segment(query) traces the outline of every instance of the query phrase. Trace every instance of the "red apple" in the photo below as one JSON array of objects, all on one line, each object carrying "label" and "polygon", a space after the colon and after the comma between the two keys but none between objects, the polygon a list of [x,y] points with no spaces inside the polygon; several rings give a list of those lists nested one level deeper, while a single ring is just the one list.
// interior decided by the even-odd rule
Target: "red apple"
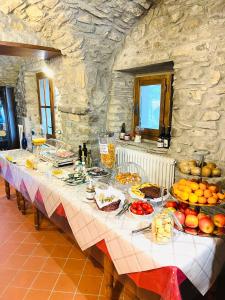
[{"label": "red apple", "polygon": [[166,201],[165,207],[167,208],[172,207],[176,209],[177,209],[178,205],[177,202],[173,201],[168,201],[167,203]]},{"label": "red apple", "polygon": [[192,215],[197,216],[198,214],[195,210],[190,208],[186,208],[185,211],[185,215]]},{"label": "red apple", "polygon": [[199,213],[197,216],[199,220],[206,217],[210,218],[210,216],[209,216],[204,213]]},{"label": "red apple", "polygon": [[225,215],[221,213],[217,214],[213,216],[213,221],[216,226],[220,228],[225,226]]},{"label": "red apple", "polygon": [[218,228],[214,230],[213,233],[214,234],[218,236],[221,236],[225,234],[225,228]]},{"label": "red apple", "polygon": [[214,230],[214,224],[212,220],[210,219],[212,218],[205,217],[203,219],[202,217],[199,221],[199,227],[202,232],[205,233],[209,234],[213,232]]},{"label": "red apple", "polygon": [[193,228],[185,228],[185,232],[189,234],[196,235],[198,234],[197,230]]},{"label": "red apple", "polygon": [[185,221],[185,214],[184,213],[180,211],[176,211],[175,213],[174,211],[174,214],[182,225],[184,225]]},{"label": "red apple", "polygon": [[190,205],[186,203],[180,202],[179,205],[178,205],[180,210],[182,209],[180,208],[185,209]]},{"label": "red apple", "polygon": [[198,226],[198,220],[197,216],[193,215],[187,215],[185,219],[185,225],[188,227],[193,228],[197,228]]}]

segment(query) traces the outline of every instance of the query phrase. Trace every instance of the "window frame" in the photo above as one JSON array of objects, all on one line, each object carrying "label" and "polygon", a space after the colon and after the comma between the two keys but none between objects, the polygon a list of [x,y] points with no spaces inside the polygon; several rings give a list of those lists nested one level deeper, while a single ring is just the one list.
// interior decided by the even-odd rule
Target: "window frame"
[{"label": "window frame", "polygon": [[[54,90],[53,83],[52,79],[51,79],[42,72],[38,72],[40,73],[36,73],[37,86],[38,100],[39,108],[39,112],[40,124],[42,124],[42,117],[41,108],[50,108],[51,112],[52,134],[46,134],[46,137],[49,138],[55,138],[55,116],[54,97]],[[40,89],[39,84],[39,80],[43,80],[41,79],[48,79],[49,81],[49,90],[50,102],[50,106],[48,105],[44,105],[46,106],[41,105]],[[45,91],[44,92],[45,94]]]},{"label": "window frame", "polygon": [[160,134],[160,131],[163,126],[166,128],[171,127],[172,107],[172,85],[173,73],[164,73],[162,74],[155,74],[143,76],[137,76],[134,81],[134,102],[133,125],[133,131],[135,134],[135,127],[140,125],[140,87],[144,85],[148,85],[161,84],[161,93],[160,110],[159,125],[159,129],[148,129],[146,128],[142,130],[142,138],[149,140],[157,140]]}]

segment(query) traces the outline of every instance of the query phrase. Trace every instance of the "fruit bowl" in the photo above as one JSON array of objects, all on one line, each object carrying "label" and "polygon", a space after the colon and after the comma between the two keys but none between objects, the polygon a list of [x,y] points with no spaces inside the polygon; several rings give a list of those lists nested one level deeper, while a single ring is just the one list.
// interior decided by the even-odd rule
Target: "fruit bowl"
[{"label": "fruit bowl", "polygon": [[[218,207],[205,207],[193,206],[186,204],[182,202],[176,203],[174,201],[174,206],[172,201],[167,204],[171,207],[173,207],[173,213],[183,228],[183,230],[179,230],[179,229],[175,224],[175,229],[183,232],[187,234],[196,235],[203,237],[220,237],[225,238],[225,209]],[[166,202],[165,206],[168,210],[168,207]]]},{"label": "fruit bowl", "polygon": [[204,206],[209,207],[222,205],[225,204],[225,194],[217,184],[210,184],[206,181],[202,182],[192,179],[193,180],[188,180],[184,178],[174,184],[173,185],[170,190],[170,194],[171,194],[173,198],[180,202],[182,202],[190,205],[203,207]]},{"label": "fruit bowl", "polygon": [[129,208],[129,213],[135,218],[140,220],[145,219],[149,219],[154,213],[154,209],[152,205],[147,202],[142,200],[137,200],[139,201],[134,201]]}]

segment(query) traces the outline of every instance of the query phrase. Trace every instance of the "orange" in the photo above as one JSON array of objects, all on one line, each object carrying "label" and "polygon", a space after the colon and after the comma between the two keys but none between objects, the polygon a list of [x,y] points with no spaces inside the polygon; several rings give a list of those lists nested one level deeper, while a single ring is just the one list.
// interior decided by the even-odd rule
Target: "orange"
[{"label": "orange", "polygon": [[212,192],[215,192],[213,193],[217,192],[217,186],[215,185],[209,185],[208,189]]},{"label": "orange", "polygon": [[207,187],[206,184],[202,183],[199,183],[199,188],[202,190],[206,190]]},{"label": "orange", "polygon": [[195,191],[199,189],[199,187],[198,183],[194,182],[193,181],[190,185],[190,187],[191,187],[193,191]]},{"label": "orange", "polygon": [[192,191],[192,190],[189,186],[185,186],[184,188],[184,192],[186,192],[190,194]]},{"label": "orange", "polygon": [[180,185],[186,185],[186,179],[180,179],[179,182]]},{"label": "orange", "polygon": [[187,180],[186,183],[187,186],[190,186],[192,182],[193,181]]},{"label": "orange", "polygon": [[218,198],[221,200],[223,200],[225,197],[225,195],[221,193],[217,193]]},{"label": "orange", "polygon": [[216,199],[213,197],[209,197],[207,200],[208,203],[211,204],[216,204],[217,203],[217,199]]},{"label": "orange", "polygon": [[180,196],[180,198],[184,201],[188,200],[189,198],[189,194],[186,192],[182,192]]},{"label": "orange", "polygon": [[211,197],[212,195],[211,191],[207,189],[207,190],[204,191],[204,196],[207,198]]},{"label": "orange", "polygon": [[204,193],[203,190],[199,189],[195,191],[195,195],[199,196],[197,197],[203,196]]},{"label": "orange", "polygon": [[193,193],[192,192],[189,196],[189,202],[194,203],[198,202],[198,196]]},{"label": "orange", "polygon": [[217,200],[218,200],[218,196],[217,193],[212,193],[213,197]]},{"label": "orange", "polygon": [[203,204],[207,203],[207,199],[204,197],[202,196],[198,198],[198,203]]}]

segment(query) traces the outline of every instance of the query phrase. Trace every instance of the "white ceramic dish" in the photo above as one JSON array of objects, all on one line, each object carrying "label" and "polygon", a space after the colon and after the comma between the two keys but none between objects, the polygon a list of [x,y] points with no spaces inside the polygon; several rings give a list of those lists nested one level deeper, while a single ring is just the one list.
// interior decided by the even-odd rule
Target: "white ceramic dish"
[{"label": "white ceramic dish", "polygon": [[130,206],[129,208],[129,212],[132,217],[138,220],[142,221],[148,219],[146,220],[151,220],[153,215],[154,215],[155,211],[153,207],[153,212],[151,214],[143,215],[139,215],[132,213],[130,209],[132,208]]}]

